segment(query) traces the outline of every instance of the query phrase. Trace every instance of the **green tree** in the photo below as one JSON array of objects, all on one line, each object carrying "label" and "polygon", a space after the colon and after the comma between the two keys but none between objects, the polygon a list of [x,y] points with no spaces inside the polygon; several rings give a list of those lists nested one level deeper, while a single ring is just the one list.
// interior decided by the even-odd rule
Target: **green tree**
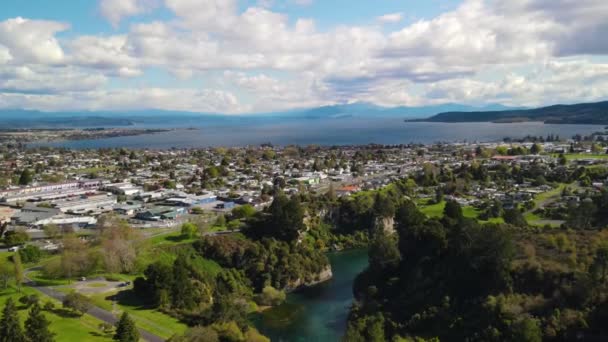
[{"label": "green tree", "polygon": [[524,342],[542,342],[542,332],[538,320],[532,318],[526,317],[516,322],[513,326],[513,341]]},{"label": "green tree", "polygon": [[11,246],[21,245],[28,241],[30,239],[28,234],[22,231],[16,231],[12,231],[6,232],[4,237],[4,241],[6,245]]},{"label": "green tree", "polygon": [[179,309],[192,309],[196,304],[194,294],[195,290],[190,278],[190,273],[187,262],[186,257],[180,254],[175,261],[173,267],[173,284],[171,292],[172,293],[173,307]]},{"label": "green tree", "polygon": [[590,268],[590,271],[595,279],[603,283],[605,282],[608,275],[608,244],[604,242],[597,250]]},{"label": "green tree", "polygon": [[31,183],[33,179],[31,171],[28,169],[24,169],[21,174],[19,178],[19,185],[27,185]]},{"label": "green tree", "polygon": [[25,341],[25,339],[21,325],[19,319],[18,310],[12,298],[9,297],[7,301],[3,310],[2,318],[0,321],[0,342],[21,342]]},{"label": "green tree", "polygon": [[14,274],[15,282],[20,293],[21,289],[21,286],[23,282],[24,278],[23,268],[20,255],[19,253],[15,253],[13,256]]},{"label": "green tree", "polygon": [[88,297],[76,292],[71,292],[65,296],[62,303],[64,308],[68,308],[77,314],[82,315],[88,311],[93,307],[92,301]]},{"label": "green tree", "polygon": [[18,253],[20,256],[23,262],[28,263],[32,263],[37,262],[41,259],[42,255],[42,251],[36,246],[32,245],[28,245],[18,251]]},{"label": "green tree", "polygon": [[140,336],[134,321],[132,320],[127,312],[124,311],[116,325],[116,331],[113,339],[120,342],[135,342],[139,341]]},{"label": "green tree", "polygon": [[9,282],[14,276],[14,270],[12,266],[8,263],[2,262],[4,263],[0,263],[0,286],[5,290],[8,286]]},{"label": "green tree", "polygon": [[198,228],[195,224],[190,222],[187,222],[181,225],[181,235],[184,237],[191,239],[197,236],[198,234]]},{"label": "green tree", "polygon": [[506,223],[519,227],[523,227],[527,226],[527,223],[521,211],[516,208],[515,208],[504,210],[503,217]]},{"label": "green tree", "polygon": [[251,205],[250,204],[246,204],[241,206],[235,207],[232,211],[232,216],[236,219],[249,218],[254,216],[256,212],[255,208]]},{"label": "green tree", "polygon": [[25,323],[25,334],[28,341],[34,342],[50,342],[54,341],[54,335],[49,329],[50,322],[46,318],[42,312],[40,307],[38,303],[34,303],[29,312],[29,315]]},{"label": "green tree", "polygon": [[530,150],[531,154],[537,155],[538,154],[542,152],[542,147],[538,144],[534,143],[536,144],[533,144]]},{"label": "green tree", "polygon": [[448,218],[457,221],[459,221],[463,219],[463,212],[461,207],[459,203],[455,201],[447,201],[444,210],[444,216]]}]

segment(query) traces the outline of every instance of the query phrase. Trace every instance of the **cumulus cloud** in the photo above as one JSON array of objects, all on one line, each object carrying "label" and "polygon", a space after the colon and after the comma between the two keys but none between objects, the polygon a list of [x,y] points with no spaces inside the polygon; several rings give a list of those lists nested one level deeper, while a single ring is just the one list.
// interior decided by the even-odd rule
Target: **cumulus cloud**
[{"label": "cumulus cloud", "polygon": [[156,1],[152,0],[100,0],[99,5],[99,9],[101,13],[114,27],[118,27],[118,26],[123,18],[132,16],[144,13],[157,6]]},{"label": "cumulus cloud", "polygon": [[64,52],[58,41],[55,37],[56,33],[67,30],[70,26],[67,24],[53,21],[37,20],[32,20],[19,17],[0,22],[0,56],[5,55],[3,59],[12,61],[16,63],[39,63],[50,64],[63,62],[64,56]]},{"label": "cumulus cloud", "polygon": [[[70,28],[66,23],[18,18],[0,21],[0,68],[8,66],[15,72],[3,71],[0,91],[22,100],[27,92],[31,103],[65,105],[72,97],[74,104],[90,107],[138,106],[137,102],[166,108],[206,111],[265,111],[345,102],[364,101],[387,105],[415,105],[445,102],[499,102],[518,105],[544,104],[567,99],[591,100],[608,97],[605,60],[608,53],[608,40],[603,38],[608,31],[608,2],[604,0],[466,0],[459,6],[434,17],[399,26],[403,18],[402,13],[392,13],[376,18],[377,22],[393,24],[362,26],[340,25],[320,30],[312,18],[293,18],[271,9],[269,1],[256,2],[250,7],[242,8],[236,0],[104,0],[99,3],[100,12],[116,26],[127,17],[144,13],[155,6],[164,6],[172,15],[170,19],[132,22],[119,33],[111,35],[75,35],[59,40],[56,35]],[[109,79],[145,77],[149,68],[165,70],[176,78],[165,88],[145,88],[149,95],[134,89],[105,90]],[[179,87],[179,82],[189,78],[210,79],[213,74],[216,82],[205,82],[204,90]],[[71,84],[79,77],[85,80],[82,92]],[[65,86],[64,90],[50,83],[53,74]],[[388,33],[387,27],[399,27]],[[176,95],[183,101],[171,100]]]}]

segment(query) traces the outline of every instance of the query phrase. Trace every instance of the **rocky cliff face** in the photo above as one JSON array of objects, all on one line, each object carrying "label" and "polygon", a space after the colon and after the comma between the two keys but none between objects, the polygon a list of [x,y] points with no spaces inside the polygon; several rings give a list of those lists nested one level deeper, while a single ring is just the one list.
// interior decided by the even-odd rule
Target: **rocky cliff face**
[{"label": "rocky cliff face", "polygon": [[395,233],[396,231],[394,225],[395,227],[394,217],[377,217],[375,220],[375,228],[381,228],[383,229],[385,234],[387,235],[391,235]]},{"label": "rocky cliff face", "polygon": [[332,267],[328,264],[327,267],[317,274],[310,280],[307,280],[299,278],[289,284],[285,289],[286,292],[294,291],[301,288],[314,286],[329,280],[333,277]]}]

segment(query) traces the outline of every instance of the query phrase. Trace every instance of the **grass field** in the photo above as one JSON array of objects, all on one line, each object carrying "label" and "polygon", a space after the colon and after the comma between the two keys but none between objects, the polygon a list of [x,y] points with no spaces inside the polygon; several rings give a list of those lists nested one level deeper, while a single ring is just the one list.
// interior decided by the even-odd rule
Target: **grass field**
[{"label": "grass field", "polygon": [[608,154],[590,154],[580,153],[576,153],[574,154],[565,154],[566,159],[570,161],[572,160],[587,159],[604,159],[608,160]]},{"label": "grass field", "polygon": [[153,308],[148,307],[128,290],[119,293],[95,295],[91,297],[95,305],[106,310],[111,312],[115,310],[124,311],[128,312],[132,319],[136,322],[137,326],[164,338],[168,338],[177,333],[183,333],[188,327],[176,319],[165,314]]},{"label": "grass field", "polygon": [[[437,204],[427,205],[422,204],[424,203],[419,203],[420,211],[426,215],[430,218],[439,218],[443,217],[443,215],[446,203],[447,202],[443,201]],[[502,223],[505,221],[501,218],[494,218],[487,221],[480,220],[479,219],[481,212],[473,206],[469,206],[462,207],[464,217],[478,219],[480,223]]]},{"label": "grass field", "polygon": [[112,341],[112,335],[103,335],[99,328],[101,321],[87,314],[80,317],[75,317],[67,313],[61,309],[61,303],[39,293],[33,289],[27,287],[23,287],[20,293],[13,287],[0,291],[0,307],[4,307],[6,301],[11,297],[18,304],[19,310],[19,316],[23,326],[28,314],[28,310],[21,305],[18,300],[21,296],[26,295],[36,294],[40,297],[42,305],[51,300],[55,305],[56,309],[52,312],[44,311],[46,318],[51,322],[50,326],[50,330],[56,334],[55,337],[57,342],[89,341],[93,342],[100,341]]},{"label": "grass field", "polygon": [[544,218],[534,213],[535,210],[548,203],[553,200],[558,199],[563,191],[568,185],[562,183],[557,187],[553,190],[536,195],[533,200],[535,205],[533,209],[525,213],[524,216],[529,225],[545,225],[537,222],[544,220]]}]

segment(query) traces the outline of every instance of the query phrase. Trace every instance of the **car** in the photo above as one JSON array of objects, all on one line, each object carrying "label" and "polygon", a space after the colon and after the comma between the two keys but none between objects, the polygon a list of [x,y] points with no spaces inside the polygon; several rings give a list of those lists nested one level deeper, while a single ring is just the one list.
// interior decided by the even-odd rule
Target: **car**
[{"label": "car", "polygon": [[20,246],[14,246],[12,247],[11,247],[7,250],[10,252],[17,252],[20,248]]},{"label": "car", "polygon": [[81,276],[80,281],[85,281],[88,279],[86,277],[82,277]]}]

